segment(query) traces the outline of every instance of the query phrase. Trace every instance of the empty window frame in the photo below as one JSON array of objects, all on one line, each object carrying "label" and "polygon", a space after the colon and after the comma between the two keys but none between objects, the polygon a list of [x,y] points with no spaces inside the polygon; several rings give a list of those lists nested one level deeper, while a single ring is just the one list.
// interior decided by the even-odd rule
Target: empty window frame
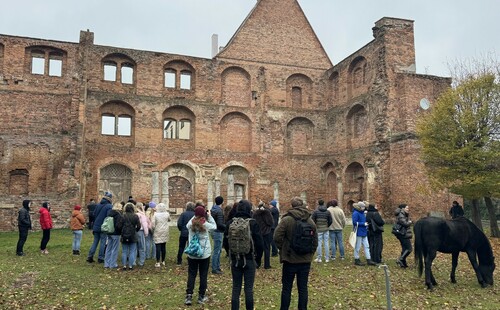
[{"label": "empty window frame", "polygon": [[45,71],[45,53],[42,51],[33,51],[31,54],[31,73],[34,74],[40,75],[44,75]]},{"label": "empty window frame", "polygon": [[164,74],[165,84],[164,86],[167,88],[175,88],[176,86],[176,71],[173,69],[166,69]]},{"label": "empty window frame", "polygon": [[62,73],[63,55],[59,53],[50,53],[49,56],[49,76],[53,76],[60,77],[62,76]]},{"label": "empty window frame", "polygon": [[105,62],[104,65],[104,80],[107,81],[116,81],[117,65],[116,63],[112,62]]},{"label": "empty window frame", "polygon": [[133,84],[134,66],[131,64],[127,63],[123,63],[121,69],[121,83],[126,84]]},{"label": "empty window frame", "polygon": [[181,71],[180,78],[180,89],[190,90],[191,88],[191,72],[189,71]]},{"label": "empty window frame", "polygon": [[191,121],[189,120],[180,120],[178,124],[178,138],[182,140],[188,140],[190,139],[191,127]]},{"label": "empty window frame", "polygon": [[128,115],[121,115],[117,117],[115,115],[107,114],[103,114],[101,121],[101,135],[106,135],[131,136],[132,130],[132,117]]},{"label": "empty window frame", "polygon": [[177,137],[177,124],[176,120],[172,119],[166,119],[164,120],[163,131],[164,132],[163,137],[166,139],[176,139]]}]

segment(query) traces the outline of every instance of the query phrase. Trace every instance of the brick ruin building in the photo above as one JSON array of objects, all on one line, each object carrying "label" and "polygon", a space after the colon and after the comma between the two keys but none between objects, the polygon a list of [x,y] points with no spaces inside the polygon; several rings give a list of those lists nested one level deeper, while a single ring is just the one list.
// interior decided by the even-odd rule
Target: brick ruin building
[{"label": "brick ruin building", "polygon": [[211,59],[164,53],[95,45],[93,32],[81,31],[79,43],[0,35],[0,230],[13,230],[17,224],[17,212],[22,200],[30,197],[38,207],[44,199],[51,201],[56,227],[66,226],[73,204],[85,205],[91,198],[99,199],[105,190],[113,191],[115,201],[127,200],[130,194],[140,201],[166,202],[173,213],[182,212],[186,201],[201,200],[210,204],[219,193],[229,202],[244,198],[252,201],[278,199],[286,209],[292,196],[301,196],[313,207],[318,198],[337,199],[348,214],[351,202],[362,199],[382,205],[386,218],[392,219],[393,208],[403,201],[410,204],[415,218],[431,210],[446,211],[452,198],[446,193],[438,193],[430,190],[419,154],[420,147],[415,137],[415,120],[450,84],[450,78],[416,74],[413,21],[386,17],[378,20],[372,30],[374,39],[337,64],[333,65],[296,0],[260,0],[227,44]]}]

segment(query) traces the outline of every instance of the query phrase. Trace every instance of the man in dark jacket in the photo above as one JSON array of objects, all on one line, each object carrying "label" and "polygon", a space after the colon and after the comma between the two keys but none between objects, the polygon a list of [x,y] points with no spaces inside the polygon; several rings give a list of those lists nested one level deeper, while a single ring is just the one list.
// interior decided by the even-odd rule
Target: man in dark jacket
[{"label": "man in dark jacket", "polygon": [[32,203],[30,200],[24,200],[22,204],[22,208],[19,209],[18,218],[19,239],[17,245],[16,251],[16,255],[20,256],[24,256],[23,247],[27,239],[28,231],[32,229],[32,226],[30,214],[30,207]]},{"label": "man in dark jacket", "polygon": [[458,217],[463,217],[464,215],[464,211],[462,207],[457,201],[453,201],[451,209],[450,208],[449,213],[452,219],[456,219]]},{"label": "man in dark jacket", "polygon": [[[273,237],[274,236],[274,232],[279,222],[279,218],[280,214],[279,210],[277,206],[278,205],[278,201],[274,199],[269,203],[270,207],[270,211],[272,215],[274,222],[271,233]],[[272,254],[270,254],[274,257],[278,255],[278,250],[274,240],[273,238],[271,242]]]},{"label": "man in dark jacket", "polygon": [[231,258],[232,288],[231,309],[239,309],[240,302],[239,300],[244,278],[244,289],[246,309],[254,309],[253,291],[256,268],[260,265],[263,248],[263,243],[258,223],[253,219],[251,219],[251,214],[252,204],[247,200],[240,200],[236,209],[236,213],[234,217],[228,221],[224,234],[224,243],[228,244],[228,236],[231,223],[237,218],[248,219],[250,227],[251,235],[253,243],[253,249],[247,255],[236,255],[231,252]]},{"label": "man in dark jacket", "polygon": [[332,218],[331,214],[328,210],[323,199],[318,199],[318,207],[313,213],[312,218],[315,223],[317,227],[318,237],[318,246],[316,251],[317,255],[315,262],[322,263],[322,245],[324,249],[325,262],[328,263],[330,258],[329,243],[329,227],[332,223]]},{"label": "man in dark jacket", "polygon": [[262,201],[258,207],[258,208],[254,213],[253,217],[256,221],[260,228],[260,232],[262,236],[264,244],[264,269],[271,269],[270,258],[270,254],[271,242],[273,238],[272,229],[274,222],[272,215],[270,211]]},{"label": "man in dark jacket", "polygon": [[97,249],[98,244],[99,246],[98,259],[98,263],[104,263],[105,253],[105,248],[107,237],[107,233],[101,231],[101,227],[107,214],[112,208],[112,193],[106,191],[101,200],[100,204],[97,205],[94,214],[95,218],[94,223],[92,229],[94,238],[93,243],[88,253],[87,262],[91,263],[95,262],[94,261],[93,257]]},{"label": "man in dark jacket", "polygon": [[[282,218],[275,231],[274,239],[279,250],[280,258],[280,262],[283,264],[282,275],[281,309],[289,309],[291,298],[291,292],[295,276],[297,277],[298,297],[298,309],[307,309],[308,297],[308,280],[311,263],[314,253],[314,249],[311,253],[299,254],[292,249],[291,244],[296,226],[297,219],[304,220],[315,228],[315,226],[310,213],[305,206],[301,198],[296,197],[291,200],[291,209]],[[314,228],[314,237],[312,247],[316,248],[318,244],[318,237],[317,230]]]},{"label": "man in dark jacket", "polygon": [[213,218],[216,223],[217,227],[211,234],[214,245],[213,244],[212,261],[212,274],[222,274],[222,271],[220,267],[220,259],[222,247],[223,239],[224,232],[226,227],[224,219],[224,213],[222,209],[222,204],[224,200],[220,195],[215,198],[215,205],[213,205],[210,212]]},{"label": "man in dark jacket", "polygon": [[196,205],[192,202],[188,202],[186,205],[186,209],[179,217],[177,221],[177,227],[180,232],[179,239],[178,251],[177,256],[177,265],[182,265],[182,256],[187,243],[189,238],[189,232],[186,226],[187,224],[195,214],[194,211]]},{"label": "man in dark jacket", "polygon": [[380,264],[382,261],[383,239],[382,234],[384,230],[384,226],[385,222],[378,211],[378,207],[373,204],[369,204],[367,211],[366,217],[366,221],[368,224],[368,239],[370,250],[371,258],[374,263]]},{"label": "man in dark jacket", "polygon": [[88,227],[91,231],[92,230],[94,221],[95,219],[94,213],[97,206],[94,199],[91,199],[88,205],[87,204],[88,217],[89,215]]}]

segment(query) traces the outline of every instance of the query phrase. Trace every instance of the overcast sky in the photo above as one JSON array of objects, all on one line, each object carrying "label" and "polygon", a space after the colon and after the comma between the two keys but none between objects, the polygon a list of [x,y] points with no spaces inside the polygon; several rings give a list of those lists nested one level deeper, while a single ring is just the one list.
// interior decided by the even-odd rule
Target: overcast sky
[{"label": "overcast sky", "polygon": [[[219,36],[219,45],[225,45],[254,6],[257,0],[43,0],[21,0],[4,2],[0,10],[0,33],[11,35],[74,42],[78,42],[80,29],[93,31],[96,44],[211,58],[211,35],[216,32]],[[377,20],[385,16],[414,20],[417,72],[442,76],[449,76],[448,64],[464,58],[482,58],[489,53],[495,53],[495,57],[500,57],[500,0],[350,0],[298,0],[332,62],[336,64],[372,40],[372,28]]]}]

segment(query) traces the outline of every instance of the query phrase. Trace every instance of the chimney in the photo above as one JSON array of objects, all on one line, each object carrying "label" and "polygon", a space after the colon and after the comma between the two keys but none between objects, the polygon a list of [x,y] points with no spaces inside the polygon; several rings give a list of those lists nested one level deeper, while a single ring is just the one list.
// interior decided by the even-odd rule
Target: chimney
[{"label": "chimney", "polygon": [[218,36],[217,34],[213,34],[212,37],[212,44],[211,48],[212,58],[213,58],[217,55],[219,51],[218,46]]}]

